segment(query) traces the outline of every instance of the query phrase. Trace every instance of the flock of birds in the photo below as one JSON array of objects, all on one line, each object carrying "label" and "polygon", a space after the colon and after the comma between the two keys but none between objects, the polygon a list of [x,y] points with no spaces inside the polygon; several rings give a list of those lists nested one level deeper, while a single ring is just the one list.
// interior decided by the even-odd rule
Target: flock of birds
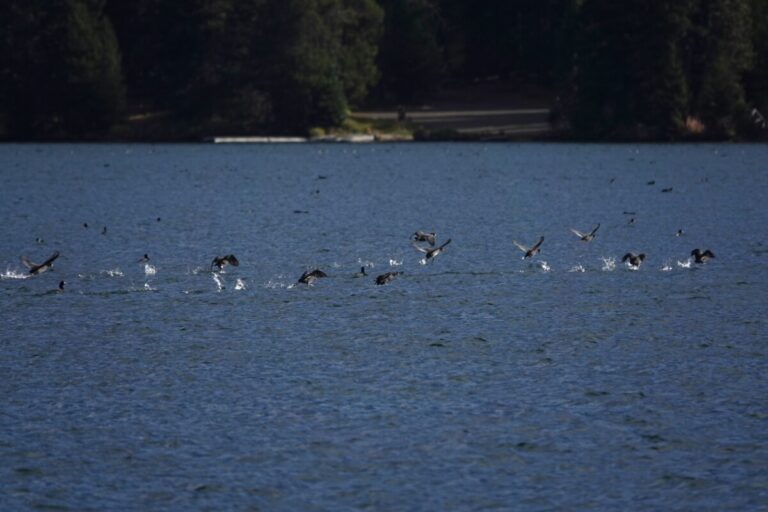
[{"label": "flock of birds", "polygon": [[[421,262],[425,264],[431,261],[444,252],[446,247],[452,242],[450,238],[438,246],[436,233],[418,230],[410,236],[413,247],[424,255]],[[54,262],[60,255],[59,251],[55,251],[48,259],[38,264],[31,261],[25,256],[20,256],[21,263],[27,268],[30,275],[38,275],[52,268]],[[234,254],[228,254],[221,256],[216,256],[211,260],[210,271],[214,273],[214,267],[220,271],[226,266],[239,266],[239,261]],[[512,239],[513,244],[523,253],[522,259],[534,258],[540,251],[544,240],[544,235],[540,237],[530,248]],[[326,273],[318,268],[303,272],[299,278],[298,283],[309,285],[313,285],[318,279],[328,277]],[[638,269],[646,258],[644,253],[627,252],[620,260],[633,269]],[[715,257],[714,253],[710,249],[702,250],[696,247],[690,254],[696,264],[702,264]],[[596,234],[600,227],[599,222],[590,232],[584,232],[574,229],[570,230],[583,242],[588,243],[595,239]],[[375,285],[384,285],[390,282],[403,272],[397,271],[388,271],[375,277]],[[364,265],[359,271],[352,276],[358,278],[368,276]],[[137,262],[146,264],[150,260],[149,255],[145,253]],[[60,291],[64,291],[65,281],[61,280],[58,287]],[[678,229],[677,236],[681,236],[683,231]],[[101,233],[106,234],[106,226]]]}]

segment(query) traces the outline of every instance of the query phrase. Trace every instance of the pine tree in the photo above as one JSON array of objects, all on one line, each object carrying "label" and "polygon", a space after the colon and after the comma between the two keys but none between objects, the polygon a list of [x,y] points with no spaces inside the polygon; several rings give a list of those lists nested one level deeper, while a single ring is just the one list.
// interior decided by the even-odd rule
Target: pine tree
[{"label": "pine tree", "polygon": [[10,0],[7,5],[1,53],[6,56],[1,68],[4,95],[7,99],[6,129],[11,138],[80,137],[87,134],[100,134],[109,128],[118,118],[124,104],[124,95],[118,46],[111,25],[102,12],[104,2],[97,0],[34,0],[28,1]]}]

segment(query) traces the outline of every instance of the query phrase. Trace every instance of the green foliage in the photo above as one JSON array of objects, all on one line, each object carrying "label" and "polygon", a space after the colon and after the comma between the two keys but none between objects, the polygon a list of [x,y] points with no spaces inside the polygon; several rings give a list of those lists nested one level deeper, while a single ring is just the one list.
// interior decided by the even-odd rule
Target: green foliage
[{"label": "green foliage", "polygon": [[57,0],[49,2],[10,2],[7,7],[1,53],[6,56],[0,70],[4,85],[3,96],[7,98],[7,132],[12,137],[25,138],[81,136],[105,130],[117,119],[124,105],[125,92],[123,87],[118,46],[111,24],[102,12],[103,3],[95,0]]},{"label": "green foliage", "polygon": [[[6,0],[0,22],[0,136],[13,138],[78,137],[106,134],[125,111],[126,93],[131,120],[139,119],[161,135],[165,122],[168,135],[197,136],[213,132],[298,133],[317,126],[328,132],[349,127],[345,122],[350,106],[361,107],[374,94],[379,102],[411,104],[432,99],[443,84],[497,76],[522,85],[535,83],[560,88],[574,134],[583,138],[626,138],[677,139],[700,127],[711,137],[738,137],[747,126],[747,114],[753,106],[768,114],[768,0],[306,0]],[[130,133],[131,122],[122,120],[120,133]]]},{"label": "green foliage", "polygon": [[581,43],[578,48],[575,106],[571,115],[575,132],[587,138],[675,138],[685,135],[686,120],[689,116],[701,120],[709,136],[733,137],[746,116],[746,103],[742,78],[752,65],[750,12],[747,0],[631,0],[620,3],[584,0],[580,27]]},{"label": "green foliage", "polygon": [[379,0],[385,12],[385,29],[380,48],[379,65],[382,72],[381,94],[399,103],[412,103],[423,99],[433,94],[438,88],[444,76],[445,68],[442,48],[438,40],[438,34],[442,21],[437,4],[434,0]]}]

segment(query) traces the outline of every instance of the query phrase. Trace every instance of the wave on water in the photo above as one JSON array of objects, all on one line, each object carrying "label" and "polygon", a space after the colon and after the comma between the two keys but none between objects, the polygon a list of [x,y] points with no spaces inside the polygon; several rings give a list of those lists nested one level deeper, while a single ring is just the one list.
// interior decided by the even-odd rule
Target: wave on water
[{"label": "wave on water", "polygon": [[616,266],[616,261],[615,257],[601,257],[602,263],[603,261],[602,271],[611,271],[615,270]]},{"label": "wave on water", "polygon": [[144,271],[145,275],[154,275],[158,272],[157,271],[156,267],[150,264],[146,263],[144,266]]},{"label": "wave on water", "polygon": [[5,279],[26,279],[32,276],[31,274],[25,273],[20,273],[14,270],[7,268],[5,273],[0,274],[0,278]]},{"label": "wave on water", "polygon": [[215,282],[217,286],[217,291],[221,292],[224,288],[224,285],[222,280],[219,275],[219,274],[214,272],[213,274],[212,272],[212,277]]}]

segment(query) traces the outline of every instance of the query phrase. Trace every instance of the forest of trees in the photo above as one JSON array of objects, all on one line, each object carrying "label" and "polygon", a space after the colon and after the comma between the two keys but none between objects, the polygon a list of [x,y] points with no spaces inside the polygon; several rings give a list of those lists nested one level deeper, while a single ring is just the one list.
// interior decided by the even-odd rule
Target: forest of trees
[{"label": "forest of trees", "polygon": [[163,116],[159,139],[194,138],[216,130],[241,133],[306,133],[310,128],[339,126],[352,108],[371,105],[415,104],[433,97],[442,87],[492,76],[557,92],[556,110],[575,139],[615,139],[675,140],[697,136],[723,139],[760,137],[762,132],[752,118],[754,109],[768,114],[768,0],[128,0],[5,0],[0,18],[0,139],[13,140],[110,139],[119,135],[128,118]]}]

